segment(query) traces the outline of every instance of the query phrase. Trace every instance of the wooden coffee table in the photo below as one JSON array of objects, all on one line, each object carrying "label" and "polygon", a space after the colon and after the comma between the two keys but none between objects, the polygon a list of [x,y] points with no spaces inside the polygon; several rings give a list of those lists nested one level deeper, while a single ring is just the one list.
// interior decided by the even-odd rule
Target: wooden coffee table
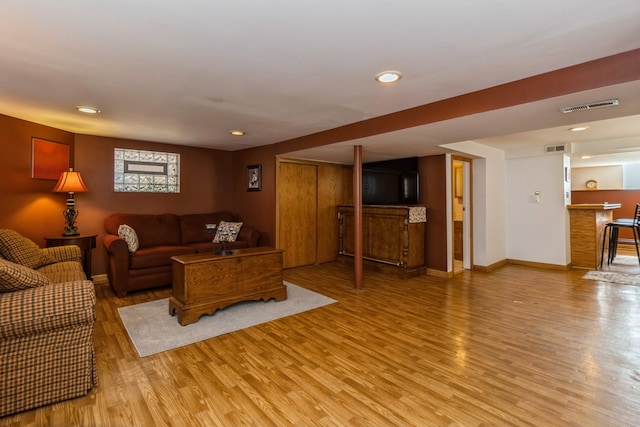
[{"label": "wooden coffee table", "polygon": [[177,314],[179,323],[183,326],[195,322],[204,314],[213,314],[217,310],[241,301],[260,300],[267,301],[272,298],[278,301],[287,300],[287,290],[282,278],[283,250],[269,247],[256,247],[235,250],[229,255],[217,255],[213,253],[204,253],[184,255],[172,257],[173,267],[173,294],[169,301],[169,312],[172,316]]}]

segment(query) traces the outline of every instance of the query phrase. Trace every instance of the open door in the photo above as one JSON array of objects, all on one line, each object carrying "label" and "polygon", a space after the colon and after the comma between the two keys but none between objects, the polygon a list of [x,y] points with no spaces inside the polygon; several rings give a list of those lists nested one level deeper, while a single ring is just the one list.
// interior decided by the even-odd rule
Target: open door
[{"label": "open door", "polygon": [[454,274],[465,269],[471,269],[472,264],[471,225],[471,160],[459,157],[452,157],[452,203],[453,241],[451,246],[453,253],[453,270]]}]

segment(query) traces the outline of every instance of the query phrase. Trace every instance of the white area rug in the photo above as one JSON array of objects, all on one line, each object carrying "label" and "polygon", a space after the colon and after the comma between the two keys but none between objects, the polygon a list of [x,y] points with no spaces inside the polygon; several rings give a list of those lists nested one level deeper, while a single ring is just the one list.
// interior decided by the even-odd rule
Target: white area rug
[{"label": "white area rug", "polygon": [[118,312],[129,335],[139,355],[143,357],[190,344],[249,327],[324,306],[336,302],[336,300],[286,282],[288,296],[287,300],[276,302],[272,300],[267,302],[261,301],[250,301],[238,303],[218,311],[213,315],[203,315],[197,322],[182,327],[178,322],[177,316],[170,316],[168,307],[169,301],[165,299],[119,308]]},{"label": "white area rug", "polygon": [[640,274],[630,274],[608,271],[590,271],[581,278],[585,279],[599,281],[616,283],[628,285],[640,285]]}]

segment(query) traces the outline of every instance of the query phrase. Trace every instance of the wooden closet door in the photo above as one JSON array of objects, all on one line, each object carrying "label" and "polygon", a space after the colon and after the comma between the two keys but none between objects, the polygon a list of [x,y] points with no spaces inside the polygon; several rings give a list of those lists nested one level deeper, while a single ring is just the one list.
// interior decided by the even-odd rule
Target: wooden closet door
[{"label": "wooden closet door", "polygon": [[318,190],[317,219],[317,262],[321,263],[334,261],[337,259],[339,242],[338,241],[338,233],[337,205],[352,205],[352,169],[348,168],[331,165],[318,165],[318,181],[317,186]]},{"label": "wooden closet door", "polygon": [[317,167],[313,165],[279,162],[278,192],[278,233],[277,246],[285,251],[283,258],[283,267],[287,268],[316,264],[317,226],[316,212],[317,208]]}]

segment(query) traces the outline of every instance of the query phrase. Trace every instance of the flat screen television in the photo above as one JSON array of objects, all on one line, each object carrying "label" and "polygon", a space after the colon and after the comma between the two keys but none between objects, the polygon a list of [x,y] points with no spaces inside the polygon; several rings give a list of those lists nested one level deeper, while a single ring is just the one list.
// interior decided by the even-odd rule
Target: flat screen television
[{"label": "flat screen television", "polygon": [[418,157],[363,164],[362,171],[362,203],[368,205],[403,205],[418,204],[419,177],[418,172]]}]

